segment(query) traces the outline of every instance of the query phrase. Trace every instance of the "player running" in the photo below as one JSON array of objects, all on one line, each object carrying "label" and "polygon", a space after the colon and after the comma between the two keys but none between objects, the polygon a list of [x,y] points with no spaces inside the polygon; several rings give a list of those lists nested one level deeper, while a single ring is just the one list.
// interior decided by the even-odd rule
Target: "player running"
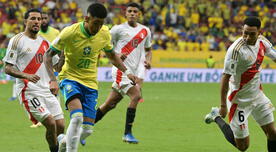
[{"label": "player running", "polygon": [[149,29],[145,26],[141,24],[137,23],[137,21],[139,18],[140,10],[140,6],[136,3],[128,3],[126,10],[126,17],[128,21],[122,24],[115,26],[111,29],[112,41],[115,46],[116,53],[121,54],[121,56],[124,60],[124,64],[130,69],[132,74],[136,75],[139,79],[139,83],[135,85],[131,83],[126,74],[125,74],[114,66],[112,68],[112,76],[113,80],[112,89],[104,104],[103,104],[97,109],[96,122],[102,119],[102,118],[107,112],[111,110],[122,100],[124,95],[128,95],[131,100],[127,109],[126,116],[125,129],[123,139],[123,141],[130,143],[138,143],[138,140],[133,136],[132,132],[132,128],[134,121],[138,101],[142,99],[141,94],[141,87],[143,80],[145,76],[145,68],[150,69],[151,65],[151,33]]}]

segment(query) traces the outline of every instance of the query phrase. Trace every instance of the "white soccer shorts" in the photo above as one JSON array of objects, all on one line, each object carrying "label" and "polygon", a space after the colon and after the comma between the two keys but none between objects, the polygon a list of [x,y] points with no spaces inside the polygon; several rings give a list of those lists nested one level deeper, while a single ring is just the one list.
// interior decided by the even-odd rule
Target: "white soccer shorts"
[{"label": "white soccer shorts", "polygon": [[248,136],[249,136],[248,122],[248,118],[251,113],[253,117],[257,123],[261,126],[263,126],[273,122],[274,120],[273,112],[275,108],[274,107],[269,99],[261,92],[262,94],[260,97],[255,100],[251,102],[243,103],[238,103],[235,108],[235,104],[232,104],[231,108],[233,109],[229,111],[230,116],[232,112],[232,120],[230,120],[230,126],[234,134],[234,137],[238,139],[244,138]]},{"label": "white soccer shorts", "polygon": [[146,71],[146,70],[145,66],[144,61],[141,61],[137,69],[135,74],[137,77],[141,79],[145,79]]},{"label": "white soccer shorts", "polygon": [[42,94],[35,92],[25,91],[27,92],[20,93],[20,98],[19,96],[20,103],[23,103],[25,109],[28,113],[30,118],[31,118],[31,114],[37,121],[42,122],[51,114],[54,118],[56,120],[62,119],[64,118],[62,109],[61,108],[60,103],[57,98],[53,94],[49,93],[51,92]]}]

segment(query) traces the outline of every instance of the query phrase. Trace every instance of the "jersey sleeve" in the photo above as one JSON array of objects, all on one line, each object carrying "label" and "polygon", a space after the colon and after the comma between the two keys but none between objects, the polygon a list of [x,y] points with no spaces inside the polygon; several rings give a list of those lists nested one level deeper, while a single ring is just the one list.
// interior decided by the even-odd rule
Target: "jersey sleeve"
[{"label": "jersey sleeve", "polygon": [[9,63],[15,65],[16,65],[17,57],[19,52],[18,50],[20,43],[13,38],[11,38],[8,45],[6,54],[4,58],[3,59],[4,62]]},{"label": "jersey sleeve", "polygon": [[113,45],[111,39],[111,35],[108,29],[106,32],[107,37],[106,35],[107,39],[106,37],[106,43],[103,49],[105,52],[112,52],[113,50]]},{"label": "jersey sleeve", "polygon": [[70,34],[71,33],[69,27],[66,27],[66,28],[62,30],[60,34],[54,39],[50,47],[53,50],[57,52],[62,52],[60,51],[64,50],[66,42],[69,40]]},{"label": "jersey sleeve", "polygon": [[150,48],[152,44],[151,41],[151,31],[148,29],[147,28],[148,34],[148,35],[145,42],[145,48]]},{"label": "jersey sleeve", "polygon": [[268,41],[270,40],[268,40],[264,37],[262,37],[263,41],[262,41],[265,46],[265,50],[266,48],[265,52],[265,56],[266,56],[273,60],[276,60],[276,51],[272,44]]},{"label": "jersey sleeve", "polygon": [[224,66],[223,73],[231,75],[236,75],[237,71],[237,67],[239,55],[239,52],[233,49],[233,46],[231,46],[227,51],[224,62]]},{"label": "jersey sleeve", "polygon": [[116,25],[112,27],[110,31],[110,32],[112,39],[112,44],[116,46],[117,42],[119,38],[119,35],[117,31],[118,31],[118,25]]}]

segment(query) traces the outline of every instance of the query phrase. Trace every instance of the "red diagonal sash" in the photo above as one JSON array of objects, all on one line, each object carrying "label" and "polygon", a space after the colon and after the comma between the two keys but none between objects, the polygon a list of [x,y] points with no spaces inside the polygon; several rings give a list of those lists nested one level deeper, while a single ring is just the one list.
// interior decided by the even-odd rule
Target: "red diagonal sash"
[{"label": "red diagonal sash", "polygon": [[121,52],[127,55],[131,53],[146,37],[147,35],[148,34],[146,29],[145,28],[141,29],[127,44],[121,49]]},{"label": "red diagonal sash", "polygon": [[[140,30],[126,45],[121,49],[121,53],[125,54],[126,55],[130,54],[146,37],[148,33],[146,29],[144,28]],[[122,77],[122,71],[118,70],[117,71],[116,82],[119,86],[120,81],[121,83]]]},{"label": "red diagonal sash", "polygon": [[[38,62],[37,56],[43,57],[44,56],[44,54],[49,47],[49,45],[47,41],[43,40],[38,50],[35,55],[29,63],[22,72],[30,74],[35,74],[38,70],[42,63],[42,62]],[[28,101],[26,99],[25,94],[28,84],[28,80],[25,79],[23,80],[24,84],[24,88],[22,90],[21,97],[25,107],[28,112],[30,116],[30,120],[35,124],[38,122],[33,116],[28,105]],[[43,62],[43,58],[42,59]],[[39,55],[40,54],[42,55]]]},{"label": "red diagonal sash", "polygon": [[250,68],[241,75],[241,77],[240,86],[238,90],[234,90],[230,95],[228,98],[231,102],[235,96],[238,92],[239,91],[241,90],[243,86],[249,82],[249,81],[253,79],[256,74],[257,73],[259,72],[259,68],[261,65],[262,64],[265,52],[266,51],[265,48],[264,44],[262,42],[261,40],[260,45],[256,61],[252,66],[251,68]]},{"label": "red diagonal sash", "polygon": [[[35,55],[29,63],[25,68],[23,71],[25,73],[31,74],[35,74],[41,65],[42,63],[37,61],[37,57],[42,55],[42,56],[43,58],[44,54],[49,47],[49,45],[47,41],[43,40],[38,50]],[[41,55],[39,55],[40,53]]]}]

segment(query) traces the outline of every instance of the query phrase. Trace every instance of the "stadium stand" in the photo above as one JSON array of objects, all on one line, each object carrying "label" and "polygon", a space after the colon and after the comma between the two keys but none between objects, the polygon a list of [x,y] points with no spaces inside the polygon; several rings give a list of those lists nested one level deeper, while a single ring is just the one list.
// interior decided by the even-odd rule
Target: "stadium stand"
[{"label": "stadium stand", "polygon": [[[132,0],[141,4],[142,8],[143,17],[141,17],[141,23],[150,27],[153,34],[153,50],[164,51],[168,51],[173,50],[181,52],[207,52],[201,59],[208,57],[210,53],[221,52],[225,52],[230,45],[241,33],[241,27],[243,19],[247,16],[252,15],[259,16],[262,20],[263,35],[267,37],[272,42],[276,41],[276,12],[276,0],[271,1],[267,0],[260,2],[256,0],[211,0],[210,4],[202,0]],[[56,28],[61,29],[68,25],[79,21],[82,17],[82,10],[77,6],[78,0],[60,0],[56,2],[52,0],[19,0],[18,2],[5,0],[0,0],[0,43],[17,33],[23,29],[18,23],[23,23],[23,13],[27,8],[34,7],[40,8],[44,11],[50,12],[51,17],[52,15],[51,25]],[[109,13],[106,22],[110,27],[115,24],[119,24],[125,21],[124,12],[125,4],[131,0],[98,0],[99,2],[103,2],[109,8]],[[92,2],[97,0],[86,0]]]}]

